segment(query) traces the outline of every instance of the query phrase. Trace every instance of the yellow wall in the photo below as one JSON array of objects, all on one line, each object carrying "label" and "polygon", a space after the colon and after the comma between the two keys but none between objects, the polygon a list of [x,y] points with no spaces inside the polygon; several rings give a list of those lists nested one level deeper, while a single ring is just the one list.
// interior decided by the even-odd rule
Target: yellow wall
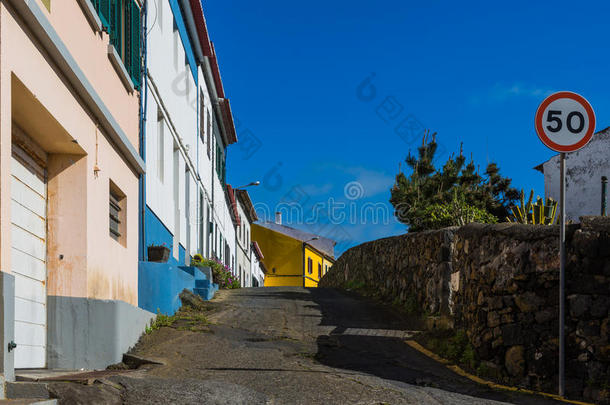
[{"label": "yellow wall", "polygon": [[[318,267],[323,265],[323,256],[318,253],[310,248],[306,246],[305,255],[305,287],[317,287],[320,278],[319,275],[319,271]],[[311,270],[311,274],[308,265],[310,258],[312,262]],[[323,266],[322,269],[323,272]]]},{"label": "yellow wall", "polygon": [[302,269],[302,242],[290,237],[255,224],[251,226],[252,240],[257,242],[264,256],[263,262],[267,270],[264,283],[265,287],[280,286],[303,286]]},{"label": "yellow wall", "polygon": [[330,260],[328,260],[325,256],[323,263],[323,276],[330,270],[334,262]]},{"label": "yellow wall", "polygon": [[[332,266],[333,262],[326,257],[321,254],[317,251],[309,247],[306,247],[305,256],[305,287],[317,287],[319,281],[321,277],[323,277],[330,268]],[[311,257],[312,263],[312,271],[313,272],[309,273],[308,265],[308,261]]]},{"label": "yellow wall", "polygon": [[[267,270],[264,283],[265,287],[294,286],[317,287],[320,278],[318,268],[320,264],[322,277],[326,272],[326,265],[329,269],[333,262],[309,246],[305,246],[305,257],[303,261],[303,242],[253,223],[252,228],[252,240],[257,242],[260,247],[264,257],[263,262]],[[312,261],[312,273],[308,272],[307,261],[310,257]],[[305,269],[305,277],[302,276]]]}]

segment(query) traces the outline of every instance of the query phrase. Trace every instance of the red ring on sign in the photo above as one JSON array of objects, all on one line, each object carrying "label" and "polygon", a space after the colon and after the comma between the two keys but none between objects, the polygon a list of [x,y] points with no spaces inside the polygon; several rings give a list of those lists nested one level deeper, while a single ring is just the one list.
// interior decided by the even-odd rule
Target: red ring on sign
[{"label": "red ring on sign", "polygon": [[[587,100],[578,94],[566,91],[562,91],[553,94],[545,99],[538,108],[535,118],[535,129],[540,140],[549,148],[558,152],[573,152],[585,146],[591,139],[595,131],[596,119],[593,109]],[[548,137],[544,131],[543,124],[543,116],[544,112],[549,105],[560,98],[568,98],[577,102],[583,106],[588,116],[589,122],[589,127],[584,137],[577,143],[570,145],[561,145],[554,142]]]}]

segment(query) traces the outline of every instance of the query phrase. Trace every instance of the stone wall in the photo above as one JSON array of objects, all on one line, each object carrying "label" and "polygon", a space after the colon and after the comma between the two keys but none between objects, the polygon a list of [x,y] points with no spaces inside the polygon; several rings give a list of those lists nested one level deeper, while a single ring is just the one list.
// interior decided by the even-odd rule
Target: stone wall
[{"label": "stone wall", "polygon": [[320,285],[347,288],[351,286],[365,286],[378,296],[407,304],[415,304],[426,312],[449,314],[451,310],[448,298],[452,271],[451,260],[453,241],[456,228],[449,228],[445,230],[423,232],[382,239],[366,243],[346,251],[324,277]]},{"label": "stone wall", "polygon": [[[539,226],[508,224],[489,225],[471,224],[464,227],[410,234],[366,243],[346,251],[319,284],[323,287],[363,287],[362,290],[408,306],[415,304],[422,313],[445,315],[457,328],[466,330],[478,357],[502,382],[556,393],[557,375],[559,252],[559,230],[557,226]],[[567,391],[570,396],[600,399],[607,394],[610,368],[610,218],[586,217],[579,224],[567,226],[567,302],[566,317],[567,339]]]}]

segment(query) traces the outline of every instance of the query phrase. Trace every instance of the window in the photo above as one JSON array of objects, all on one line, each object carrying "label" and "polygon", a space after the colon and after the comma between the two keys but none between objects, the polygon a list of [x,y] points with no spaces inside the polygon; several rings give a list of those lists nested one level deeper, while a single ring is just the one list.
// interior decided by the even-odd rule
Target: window
[{"label": "window", "polygon": [[120,200],[118,196],[111,192],[110,191],[109,208],[110,206],[109,224],[110,236],[118,241],[121,235],[120,230],[120,226],[121,222],[119,217],[121,209],[119,204]]},{"label": "window", "polygon": [[164,172],[165,168],[164,166],[165,156],[165,152],[164,143],[165,145],[164,134],[165,126],[164,122],[164,118],[160,108],[158,106],[157,119],[158,136],[157,151],[157,172],[159,180],[163,183],[164,181]]},{"label": "window", "polygon": [[202,142],[203,143],[205,143],[205,100],[204,93],[200,91],[199,114],[199,135]]},{"label": "window", "polygon": [[126,197],[114,183],[110,181],[109,194],[109,236],[125,246],[126,242]]},{"label": "window", "polygon": [[322,278],[322,266],[319,262],[318,265],[318,279]]},{"label": "window", "polygon": [[225,175],[226,171],[225,164],[225,159],[224,152],[221,147],[217,143],[216,152],[216,171],[219,178],[222,184],[225,184]]},{"label": "window", "polygon": [[207,152],[208,158],[212,159],[211,158],[211,145],[212,137],[211,139],[212,128],[211,115],[209,109],[207,112]]},{"label": "window", "polygon": [[307,261],[308,274],[312,274],[313,272],[313,263],[311,258],[308,258]]},{"label": "window", "polygon": [[141,57],[140,52],[141,30],[141,13],[136,0],[92,0],[104,28],[110,36],[110,43],[113,45],[121,59],[135,87],[139,89],[141,78]]}]

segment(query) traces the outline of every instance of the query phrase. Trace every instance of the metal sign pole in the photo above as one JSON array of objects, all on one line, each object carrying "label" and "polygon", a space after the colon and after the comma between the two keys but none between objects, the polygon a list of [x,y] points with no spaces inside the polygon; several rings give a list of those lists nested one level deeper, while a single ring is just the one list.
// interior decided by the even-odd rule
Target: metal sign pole
[{"label": "metal sign pole", "polygon": [[560,220],[560,266],[559,307],[559,396],[565,396],[565,265],[566,261],[565,242],[566,209],[565,198],[566,185],[565,170],[565,162],[566,154],[561,152],[560,157]]},{"label": "metal sign pole", "polygon": [[549,148],[560,153],[560,260],[559,293],[559,362],[558,390],[561,397],[565,396],[565,343],[566,271],[566,234],[566,153],[576,151],[586,146],[594,135],[596,123],[595,114],[589,102],[583,97],[573,92],[561,91],[548,96],[537,109],[535,117],[535,129],[540,140]]}]

